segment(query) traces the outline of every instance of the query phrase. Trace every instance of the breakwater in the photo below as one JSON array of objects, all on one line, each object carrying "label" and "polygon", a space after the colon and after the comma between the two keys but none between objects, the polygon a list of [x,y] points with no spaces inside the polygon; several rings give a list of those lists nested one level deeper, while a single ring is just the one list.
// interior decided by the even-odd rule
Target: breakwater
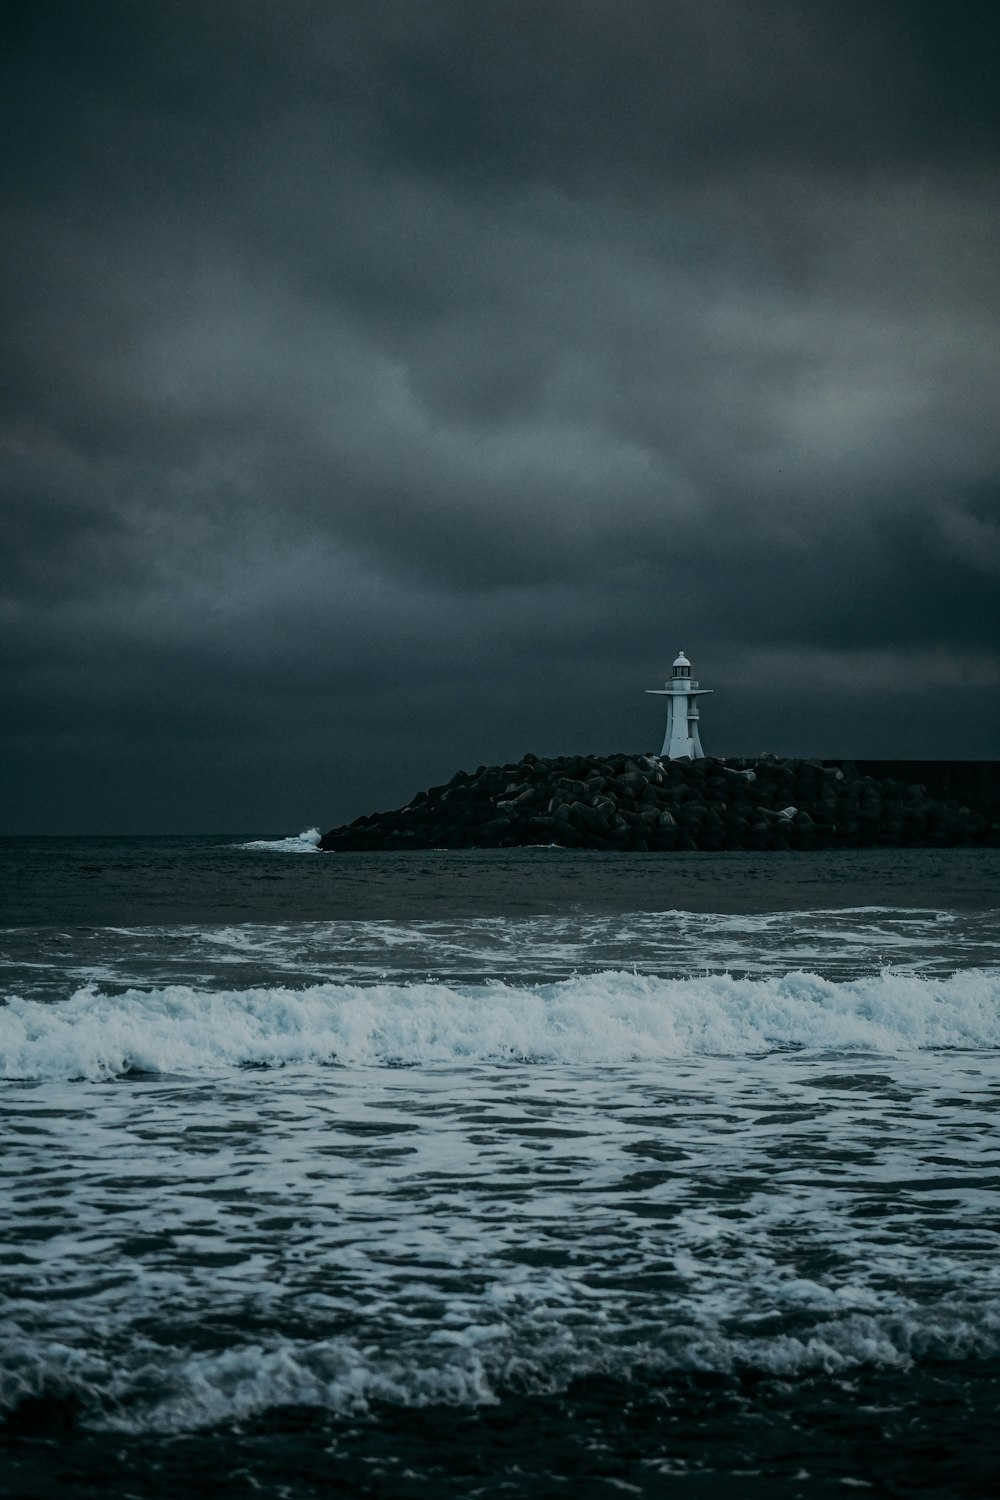
[{"label": "breakwater", "polygon": [[[827,849],[840,847],[1000,845],[1000,778],[997,763],[965,762],[984,769],[967,782],[977,794],[966,802],[944,790],[938,795],[906,767],[960,765],[964,763],[890,762],[837,763],[766,756],[753,760],[664,760],[651,754],[541,758],[527,754],[519,762],[458,772],[446,783],[420,792],[403,808],[365,816],[324,835],[319,845],[324,851],[491,847],[554,844],[571,848],[650,851]],[[902,774],[869,774],[872,766]],[[959,773],[954,786],[967,790]]]},{"label": "breakwater", "polygon": [[[942,800],[953,800],[968,806],[974,811],[1000,815],[1000,760],[882,760],[854,760],[853,765],[860,774],[877,780],[894,779],[907,784],[922,784],[930,797]],[[841,765],[839,761],[824,761],[823,765]]]}]

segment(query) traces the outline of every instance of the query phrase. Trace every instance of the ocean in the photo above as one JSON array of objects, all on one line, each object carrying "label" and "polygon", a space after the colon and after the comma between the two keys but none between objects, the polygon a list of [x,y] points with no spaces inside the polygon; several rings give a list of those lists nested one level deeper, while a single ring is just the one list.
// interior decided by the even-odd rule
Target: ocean
[{"label": "ocean", "polygon": [[312,830],[296,837],[0,839],[0,1495],[27,1496],[610,1496],[995,1496],[1000,1490],[1000,849],[880,849],[815,853],[603,854],[554,849],[321,855]]}]

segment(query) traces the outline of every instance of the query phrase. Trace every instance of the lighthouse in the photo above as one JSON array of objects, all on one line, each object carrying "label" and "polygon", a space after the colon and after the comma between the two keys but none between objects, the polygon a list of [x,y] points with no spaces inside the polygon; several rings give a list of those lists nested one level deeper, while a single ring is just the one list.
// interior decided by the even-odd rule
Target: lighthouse
[{"label": "lighthouse", "polygon": [[668,696],[666,730],[660,757],[672,759],[689,757],[693,759],[704,758],[699,733],[698,697],[713,690],[700,689],[697,681],[691,679],[691,664],[682,650],[673,663],[671,677],[663,689],[646,690],[648,693]]}]

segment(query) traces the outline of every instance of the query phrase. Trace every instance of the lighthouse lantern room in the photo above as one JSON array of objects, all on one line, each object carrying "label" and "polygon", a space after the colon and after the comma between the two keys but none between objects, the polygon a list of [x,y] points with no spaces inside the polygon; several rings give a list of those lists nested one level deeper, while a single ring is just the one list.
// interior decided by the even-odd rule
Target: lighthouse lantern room
[{"label": "lighthouse lantern room", "polygon": [[697,681],[691,678],[691,665],[682,650],[673,663],[671,677],[662,689],[649,689],[647,693],[668,696],[666,730],[660,757],[669,759],[690,758],[704,758],[704,752],[700,743],[698,698],[712,690],[700,689]]}]

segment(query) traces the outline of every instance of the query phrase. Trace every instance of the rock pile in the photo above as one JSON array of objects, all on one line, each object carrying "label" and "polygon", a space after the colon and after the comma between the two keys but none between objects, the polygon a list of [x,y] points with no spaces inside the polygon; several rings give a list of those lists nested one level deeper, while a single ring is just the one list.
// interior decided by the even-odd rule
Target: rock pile
[{"label": "rock pile", "polygon": [[754,761],[664,760],[652,755],[572,756],[544,759],[528,754],[520,762],[457,773],[447,784],[422,791],[403,809],[366,816],[324,835],[319,847],[328,851],[442,848],[499,848],[551,843],[570,848],[652,851],[801,850],[846,847],[1000,844],[1000,822],[958,804],[929,798],[923,786],[860,775],[850,763],[835,768],[815,761],[763,757]]}]

